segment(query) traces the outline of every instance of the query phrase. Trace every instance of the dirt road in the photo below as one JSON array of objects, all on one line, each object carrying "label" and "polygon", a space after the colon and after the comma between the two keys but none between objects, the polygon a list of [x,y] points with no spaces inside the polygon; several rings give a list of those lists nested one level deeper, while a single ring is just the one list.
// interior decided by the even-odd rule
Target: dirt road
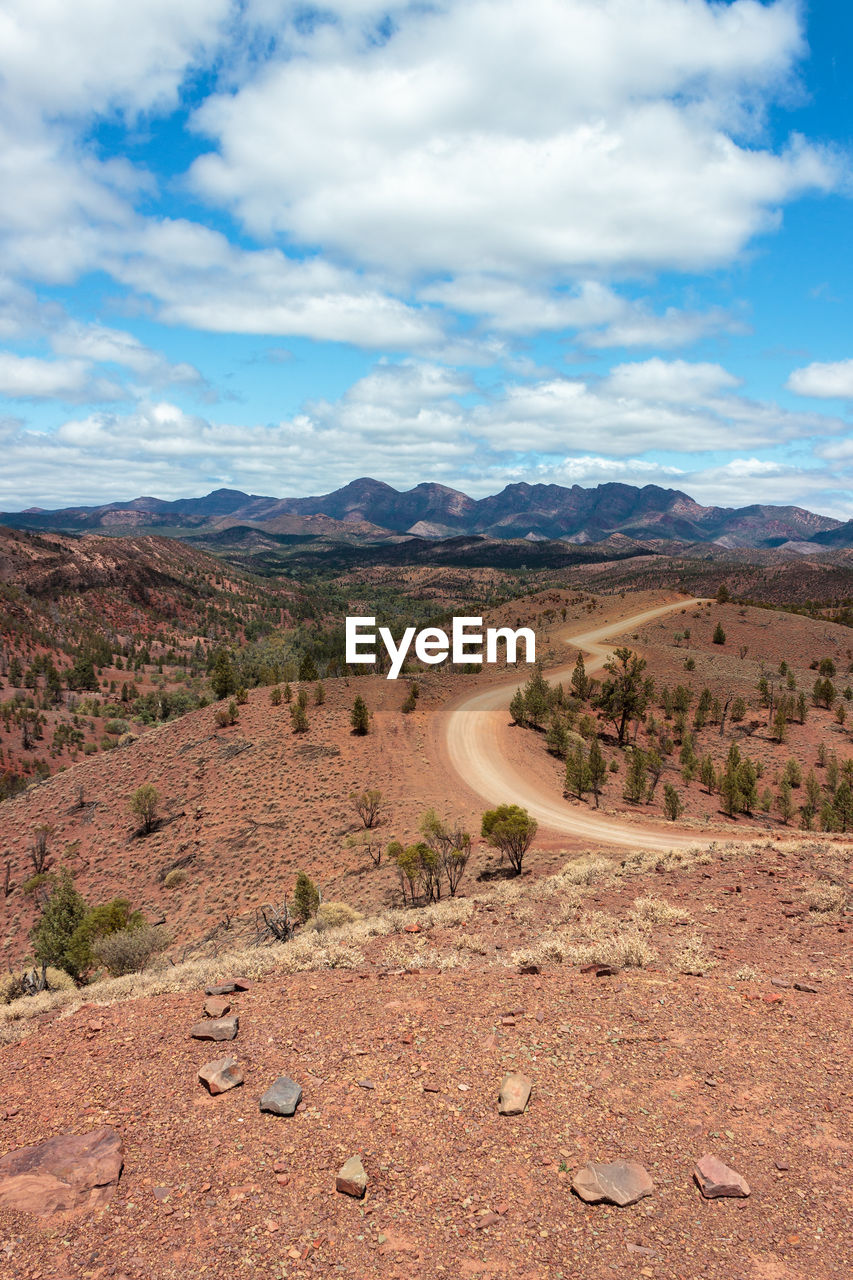
[{"label": "dirt road", "polygon": [[[508,728],[508,705],[519,682],[518,678],[470,697],[449,711],[443,728],[449,761],[466,785],[490,803],[518,803],[550,831],[570,833],[603,844],[662,850],[694,844],[701,839],[700,833],[681,830],[669,824],[650,826],[618,821],[581,803],[565,800],[540,779],[521,773],[507,761],[501,745]],[[587,673],[599,670],[614,649],[607,640],[636,628],[655,618],[700,603],[693,598],[683,598],[613,621],[589,631],[563,637],[566,642],[584,651]],[[571,675],[572,665],[547,672],[551,679],[564,680]]]}]

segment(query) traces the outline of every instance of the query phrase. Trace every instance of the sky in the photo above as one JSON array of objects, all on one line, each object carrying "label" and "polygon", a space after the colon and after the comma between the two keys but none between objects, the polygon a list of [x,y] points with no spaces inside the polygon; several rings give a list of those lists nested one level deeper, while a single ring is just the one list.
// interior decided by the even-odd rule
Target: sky
[{"label": "sky", "polygon": [[4,0],[0,20],[0,510],[92,504],[141,496],[192,497],[223,486],[277,497],[324,493],[366,474],[403,489],[430,480],[482,496],[515,481],[591,485],[608,481],[676,487],[707,504],[794,503],[844,519],[853,518],[853,206],[853,9],[839,0],[730,0],[424,0],[418,3],[333,0],[320,6],[260,0]]}]

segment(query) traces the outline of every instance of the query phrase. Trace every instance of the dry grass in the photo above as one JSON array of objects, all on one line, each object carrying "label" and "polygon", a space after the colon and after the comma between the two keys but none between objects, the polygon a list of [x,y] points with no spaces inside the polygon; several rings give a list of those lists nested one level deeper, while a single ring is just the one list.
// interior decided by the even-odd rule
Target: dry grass
[{"label": "dry grass", "polygon": [[716,966],[716,961],[708,955],[701,936],[697,934],[688,938],[680,949],[673,954],[672,959],[673,966],[681,973],[694,976],[703,976]]},{"label": "dry grass", "polygon": [[847,901],[847,894],[843,886],[827,881],[818,881],[805,891],[805,902],[811,912],[826,914],[839,914],[844,911]]},{"label": "dry grass", "polygon": [[675,907],[662,898],[648,897],[638,897],[634,901],[630,914],[631,918],[641,925],[649,926],[669,923],[687,918],[687,914],[683,909]]}]

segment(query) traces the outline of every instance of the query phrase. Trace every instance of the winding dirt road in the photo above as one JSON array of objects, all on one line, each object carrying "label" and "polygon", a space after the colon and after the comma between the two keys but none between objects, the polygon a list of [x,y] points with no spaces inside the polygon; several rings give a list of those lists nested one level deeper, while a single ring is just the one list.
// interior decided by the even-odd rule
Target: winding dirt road
[{"label": "winding dirt road", "polygon": [[[550,831],[575,835],[606,845],[629,845],[635,848],[663,850],[695,844],[702,838],[700,832],[680,830],[670,825],[650,826],[621,822],[584,805],[566,800],[551,790],[544,781],[520,772],[508,761],[501,747],[503,736],[507,731],[509,701],[519,683],[517,679],[471,696],[449,710],[444,725],[445,743],[449,761],[464,783],[489,803],[518,803]],[[566,642],[583,651],[588,674],[600,669],[614,649],[607,641],[663,615],[701,603],[696,598],[682,598],[565,638]],[[570,676],[573,665],[547,672],[551,679],[564,680]]]}]

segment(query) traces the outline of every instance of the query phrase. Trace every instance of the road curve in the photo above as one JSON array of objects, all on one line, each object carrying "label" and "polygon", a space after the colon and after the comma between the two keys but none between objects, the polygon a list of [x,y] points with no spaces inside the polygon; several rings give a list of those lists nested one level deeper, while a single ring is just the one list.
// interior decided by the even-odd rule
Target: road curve
[{"label": "road curve", "polygon": [[[518,803],[550,831],[569,834],[607,845],[628,845],[635,848],[663,850],[697,844],[702,834],[668,826],[648,826],[618,821],[579,802],[568,801],[548,788],[547,783],[521,773],[507,760],[501,748],[501,738],[507,727],[509,702],[520,681],[516,679],[473,695],[450,709],[443,724],[449,761],[464,783],[489,803]],[[565,641],[584,652],[587,673],[599,670],[614,649],[606,641],[614,635],[620,635],[665,614],[701,603],[696,598],[682,598],[584,632],[565,637]],[[551,679],[566,679],[574,668],[567,666],[547,673]]]}]

